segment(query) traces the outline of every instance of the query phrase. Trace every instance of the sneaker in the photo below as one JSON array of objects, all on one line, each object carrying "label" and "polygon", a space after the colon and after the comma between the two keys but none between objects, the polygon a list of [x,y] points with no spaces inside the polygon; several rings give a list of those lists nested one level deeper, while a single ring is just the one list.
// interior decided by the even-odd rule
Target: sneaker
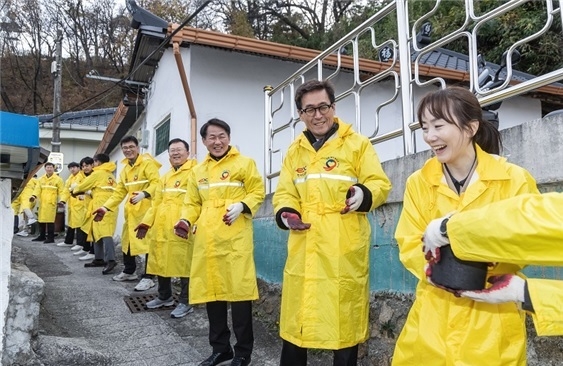
[{"label": "sneaker", "polygon": [[234,355],[232,349],[228,352],[218,353],[214,353],[209,357],[198,365],[199,366],[219,366],[228,365],[231,361],[232,360]]},{"label": "sneaker", "polygon": [[57,244],[56,245],[56,246],[61,247],[71,247],[74,245],[72,244],[68,244],[64,242],[62,242]]},{"label": "sneaker", "polygon": [[21,232],[20,230],[17,234],[16,232],[16,235],[24,237],[27,237],[29,235],[27,231],[23,230]]},{"label": "sneaker", "polygon": [[87,254],[79,258],[79,260],[84,261],[88,260],[92,260],[96,257],[95,256],[94,254],[87,253]]},{"label": "sneaker", "polygon": [[27,224],[28,226],[32,225],[37,222],[37,219],[35,218],[30,218],[29,220],[28,218]]},{"label": "sneaker", "polygon": [[85,256],[83,255],[89,254],[89,253],[81,249],[82,250],[75,251],[73,254],[73,255],[78,256]]},{"label": "sneaker", "polygon": [[155,286],[155,284],[153,280],[149,278],[144,278],[135,286],[134,290],[137,291],[145,291]]},{"label": "sneaker", "polygon": [[[158,297],[146,303],[146,305],[145,305],[147,309],[156,309],[165,306],[173,306],[174,304],[174,300],[171,296],[168,300],[162,300]],[[141,282],[145,280],[144,278]]]},{"label": "sneaker", "polygon": [[181,318],[193,312],[194,310],[192,306],[186,304],[180,303],[176,306],[176,307],[171,313],[171,318]]},{"label": "sneaker", "polygon": [[128,274],[123,272],[113,277],[112,279],[115,281],[121,282],[126,281],[130,281],[137,280],[138,276],[135,274]]},{"label": "sneaker", "polygon": [[75,251],[83,249],[84,248],[80,245],[75,245],[69,249],[72,251]]},{"label": "sneaker", "polygon": [[250,356],[246,357],[239,356],[235,356],[232,360],[230,364],[232,366],[247,366],[251,365],[251,358]]}]

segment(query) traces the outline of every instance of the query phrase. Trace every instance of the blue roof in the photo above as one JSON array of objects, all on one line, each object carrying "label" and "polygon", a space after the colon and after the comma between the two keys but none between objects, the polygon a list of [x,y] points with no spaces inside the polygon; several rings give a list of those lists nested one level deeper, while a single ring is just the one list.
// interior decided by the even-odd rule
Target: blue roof
[{"label": "blue roof", "polygon": [[[102,109],[98,109],[73,112],[66,112],[60,116],[60,121],[61,125],[68,124],[70,125],[75,124],[81,126],[103,127],[105,129],[109,124],[117,108],[104,108]],[[38,115],[40,124],[51,123],[53,122],[53,114]]]},{"label": "blue roof", "polygon": [[8,146],[31,147],[39,147],[39,127],[37,121],[37,117],[11,113],[9,112],[0,111],[0,144]]}]

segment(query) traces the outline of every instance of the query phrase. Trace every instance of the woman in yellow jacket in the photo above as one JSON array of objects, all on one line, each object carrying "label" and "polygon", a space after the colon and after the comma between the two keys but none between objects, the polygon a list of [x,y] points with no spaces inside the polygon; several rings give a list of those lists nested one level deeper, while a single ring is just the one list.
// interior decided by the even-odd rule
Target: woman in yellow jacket
[{"label": "woman in yellow jacket", "polygon": [[[205,123],[200,130],[200,135],[209,152],[203,161],[194,167],[188,180],[187,191],[182,212],[182,219],[174,227],[176,235],[186,238],[190,231],[195,232],[189,287],[189,304],[205,303],[210,326],[209,342],[212,347],[212,354],[200,365],[217,365],[232,359],[232,364],[244,366],[250,364],[254,341],[252,326],[252,300],[258,299],[258,292],[253,251],[253,227],[252,218],[258,210],[265,197],[264,183],[253,160],[240,154],[236,148],[230,145],[230,126],[224,121],[214,118]],[[230,332],[227,320],[227,302],[230,302],[233,328],[237,341],[233,351],[230,344]]]},{"label": "woman in yellow jacket", "polygon": [[171,277],[180,277],[181,291],[177,306],[171,313],[171,318],[182,318],[194,310],[188,304],[188,288],[193,249],[193,236],[186,239],[174,235],[173,225],[181,218],[181,212],[186,194],[189,175],[192,169],[197,163],[195,159],[189,159],[189,145],[186,141],[177,138],[171,140],[168,145],[169,158],[172,167],[162,178],[162,190],[156,192],[152,205],[137,228],[137,238],[144,238],[149,231],[150,242],[147,269],[147,273],[158,275],[158,297],[146,303],[147,308],[152,309],[173,305]]},{"label": "woman in yellow jacket", "polygon": [[[435,286],[426,278],[422,236],[430,221],[455,211],[461,212],[521,194],[538,192],[534,179],[527,171],[495,155],[500,149],[500,133],[488,122],[483,120],[481,108],[476,98],[466,89],[454,87],[428,94],[421,101],[418,108],[418,119],[422,127],[424,139],[436,156],[428,160],[423,167],[408,178],[404,195],[403,208],[395,234],[399,247],[401,261],[409,271],[419,279],[415,300],[397,342],[393,358],[393,365],[500,365],[526,365],[526,333],[523,313],[514,303],[498,304],[489,304],[458,297],[443,289]],[[488,268],[488,275],[517,273],[523,266],[500,262]]]},{"label": "woman in yellow jacket", "polygon": [[[478,209],[457,213],[450,217],[445,225],[445,240],[440,239],[444,236],[438,230],[445,218],[435,219],[429,225],[425,233],[425,246],[439,247],[451,243],[452,249],[457,257],[464,260],[487,262],[503,261],[523,265],[563,266],[563,224],[563,193],[549,193],[541,195],[534,194],[522,195],[488,205]],[[459,292],[460,296],[491,303],[513,302],[521,304],[523,309],[532,315],[537,334],[541,336],[563,335],[563,281],[559,280],[529,278],[524,280],[510,274],[496,277],[492,281],[492,286],[485,290]],[[428,238],[437,238],[431,244]]]},{"label": "woman in yellow jacket", "polygon": [[[105,266],[101,274],[109,274],[116,267],[115,254],[115,246],[113,238],[117,222],[117,210],[105,213],[103,221],[94,221],[92,214],[87,216],[80,229],[87,234],[87,241],[93,241],[95,258],[91,263],[86,263],[84,267],[98,267]],[[92,212],[94,207],[101,207],[113,194],[117,186],[117,182],[113,173],[116,168],[116,163],[110,162],[109,156],[105,154],[98,154],[94,156],[94,165],[93,172],[87,177],[77,186],[73,190],[73,195],[78,195],[90,191],[91,199],[88,212]]]}]

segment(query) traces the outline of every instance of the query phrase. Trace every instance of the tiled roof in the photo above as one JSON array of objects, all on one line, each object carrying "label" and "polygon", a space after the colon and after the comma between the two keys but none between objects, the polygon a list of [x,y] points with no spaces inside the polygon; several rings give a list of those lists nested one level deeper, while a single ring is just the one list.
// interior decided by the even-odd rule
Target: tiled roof
[{"label": "tiled roof", "polygon": [[[101,129],[105,129],[111,120],[117,108],[104,108],[102,109],[98,109],[73,112],[66,112],[60,116],[60,120],[61,126],[66,125],[73,125],[93,127],[97,127]],[[53,114],[38,115],[40,126],[41,126],[47,123],[53,123]]]}]

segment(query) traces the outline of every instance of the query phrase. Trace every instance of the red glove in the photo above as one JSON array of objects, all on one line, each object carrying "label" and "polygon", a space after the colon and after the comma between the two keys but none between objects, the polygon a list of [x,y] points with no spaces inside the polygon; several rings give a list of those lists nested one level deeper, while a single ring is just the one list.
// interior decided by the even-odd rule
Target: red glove
[{"label": "red glove", "polygon": [[96,222],[103,220],[104,216],[107,212],[107,210],[105,207],[101,207],[92,213],[95,215],[94,220]]},{"label": "red glove", "polygon": [[190,229],[190,225],[189,224],[186,220],[182,219],[181,218],[174,226],[174,234],[182,238],[187,239],[189,234]]},{"label": "red glove", "polygon": [[136,238],[139,239],[144,239],[147,233],[147,232],[150,228],[151,227],[147,225],[142,223],[138,225],[134,230],[136,233]]},{"label": "red glove", "polygon": [[309,229],[312,225],[309,223],[304,223],[298,215],[294,213],[287,212],[283,212],[281,216],[283,222],[286,226],[287,227],[292,230],[298,230],[300,231]]}]

